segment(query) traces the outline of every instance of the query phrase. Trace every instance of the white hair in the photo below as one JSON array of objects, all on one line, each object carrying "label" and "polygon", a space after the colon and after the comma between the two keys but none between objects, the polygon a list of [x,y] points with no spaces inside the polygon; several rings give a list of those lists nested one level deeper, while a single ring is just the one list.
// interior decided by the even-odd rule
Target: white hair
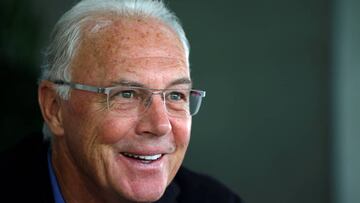
[{"label": "white hair", "polygon": [[[62,16],[56,24],[51,35],[50,43],[44,53],[44,62],[42,68],[40,80],[57,81],[55,80],[71,81],[71,75],[70,64],[80,45],[83,28],[86,23],[91,21],[95,21],[95,25],[90,32],[95,32],[103,27],[111,24],[111,19],[104,19],[104,16],[132,18],[133,17],[145,19],[154,19],[158,20],[166,25],[176,33],[184,48],[187,64],[189,66],[189,44],[182,27],[176,15],[167,8],[161,0],[82,0]],[[68,99],[70,90],[69,86],[56,86],[56,90],[59,96],[63,99]],[[45,138],[51,137],[51,133],[45,123],[43,130]]]}]

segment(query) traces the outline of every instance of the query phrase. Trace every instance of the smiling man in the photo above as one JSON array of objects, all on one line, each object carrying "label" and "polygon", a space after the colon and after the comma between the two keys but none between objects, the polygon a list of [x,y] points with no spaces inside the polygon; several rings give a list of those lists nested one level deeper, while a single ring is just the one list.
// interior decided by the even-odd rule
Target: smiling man
[{"label": "smiling man", "polygon": [[[5,181],[8,185],[7,194],[11,194],[19,186],[24,187],[23,196],[13,197],[14,200],[23,200],[39,202],[105,202],[109,203],[142,202],[240,202],[239,197],[221,184],[207,176],[197,174],[181,167],[190,138],[191,124],[191,117],[197,113],[206,92],[193,89],[189,68],[189,46],[182,28],[173,13],[168,10],[161,1],[141,0],[85,0],[78,3],[59,20],[54,29],[51,43],[48,48],[38,91],[40,108],[45,122],[43,132],[45,139],[39,150],[35,150],[35,140],[24,142],[20,151],[15,151],[16,156],[6,157],[7,162],[22,162],[6,168],[8,174],[17,173],[17,178],[10,176]],[[40,183],[39,190],[30,187],[37,179]],[[25,161],[16,161],[20,157]],[[30,166],[36,164],[36,169]]]}]

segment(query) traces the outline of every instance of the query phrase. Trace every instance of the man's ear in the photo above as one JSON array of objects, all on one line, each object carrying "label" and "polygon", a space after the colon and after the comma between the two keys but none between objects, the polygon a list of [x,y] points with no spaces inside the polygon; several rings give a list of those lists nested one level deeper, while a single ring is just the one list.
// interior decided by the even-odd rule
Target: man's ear
[{"label": "man's ear", "polygon": [[43,80],[39,85],[38,90],[38,100],[42,114],[44,120],[53,134],[53,135],[58,136],[62,136],[64,133],[63,125],[62,122],[61,105],[60,103],[61,101],[57,93],[54,85],[52,82]]}]

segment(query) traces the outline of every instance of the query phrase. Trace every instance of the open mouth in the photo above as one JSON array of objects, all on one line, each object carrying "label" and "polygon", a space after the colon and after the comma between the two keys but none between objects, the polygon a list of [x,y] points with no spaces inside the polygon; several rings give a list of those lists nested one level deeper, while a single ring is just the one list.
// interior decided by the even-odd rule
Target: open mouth
[{"label": "open mouth", "polygon": [[126,152],[122,152],[124,153],[120,153],[126,157],[133,159],[138,160],[144,163],[150,163],[157,160],[162,159],[160,158],[164,155],[162,154],[146,155],[142,155],[134,154]]}]

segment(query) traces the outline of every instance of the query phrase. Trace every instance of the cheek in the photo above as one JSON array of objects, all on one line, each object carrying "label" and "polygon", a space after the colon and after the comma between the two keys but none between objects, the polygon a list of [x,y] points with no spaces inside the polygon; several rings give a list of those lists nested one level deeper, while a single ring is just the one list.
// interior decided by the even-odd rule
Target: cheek
[{"label": "cheek", "polygon": [[183,161],[189,144],[191,131],[191,119],[187,120],[189,121],[183,122],[182,121],[182,125],[178,125],[179,127],[175,129],[176,131],[174,134],[177,147],[177,150],[176,157],[174,160],[173,166],[171,174],[171,177],[174,177],[176,174]]},{"label": "cheek", "polygon": [[176,146],[176,151],[172,156],[170,160],[169,167],[169,182],[174,178],[177,172],[183,161],[188,145],[190,140],[191,126],[191,119],[189,120],[175,120],[171,122],[172,124],[172,128],[174,141]]},{"label": "cheek", "polygon": [[134,118],[116,118],[112,118],[104,119],[99,125],[97,130],[98,130],[97,134],[100,135],[101,142],[105,144],[113,144],[119,141],[119,139],[123,138],[132,133],[133,132],[136,121]]},{"label": "cheek", "polygon": [[185,153],[185,149],[186,150],[190,140],[191,126],[191,119],[185,120],[184,120],[178,119],[180,120],[175,120],[171,122],[172,124],[172,129],[175,141],[177,147],[181,152]]},{"label": "cheek", "polygon": [[[90,118],[94,118],[94,116],[89,116],[89,111],[88,113],[89,106],[86,102],[80,103],[78,97],[79,96],[72,96],[71,100],[65,103],[65,108],[63,108],[62,117],[62,121],[66,137],[66,139],[71,140],[67,143],[84,143],[91,139],[94,129],[94,121]],[[88,100],[83,100],[86,101]]]}]

